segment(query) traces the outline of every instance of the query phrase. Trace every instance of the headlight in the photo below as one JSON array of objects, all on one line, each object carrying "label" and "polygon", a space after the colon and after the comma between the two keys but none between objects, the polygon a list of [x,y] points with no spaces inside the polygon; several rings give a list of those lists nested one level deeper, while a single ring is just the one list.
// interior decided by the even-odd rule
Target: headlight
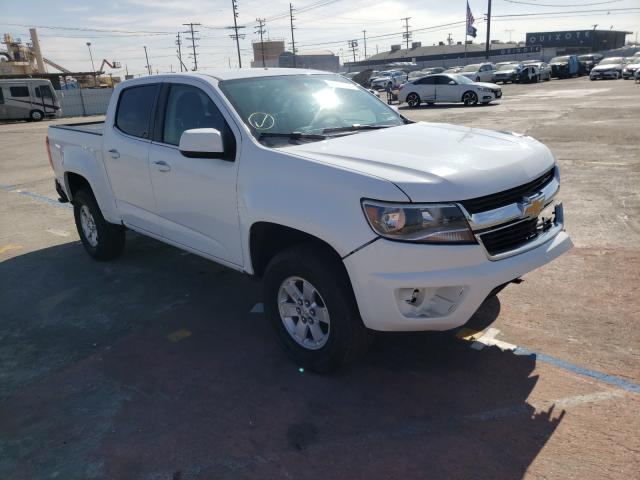
[{"label": "headlight", "polygon": [[401,204],[387,203],[368,200],[363,200],[362,204],[365,215],[372,229],[382,237],[394,240],[421,243],[476,243],[475,239],[463,214],[457,206],[452,204]]},{"label": "headlight", "polygon": [[483,92],[492,92],[492,89],[491,88],[483,87],[479,87],[479,90]]}]

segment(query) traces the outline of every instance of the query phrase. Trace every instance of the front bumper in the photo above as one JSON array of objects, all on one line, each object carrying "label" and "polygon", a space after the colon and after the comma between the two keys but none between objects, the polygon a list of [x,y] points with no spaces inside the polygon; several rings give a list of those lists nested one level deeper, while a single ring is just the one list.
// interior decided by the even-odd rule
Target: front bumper
[{"label": "front bumper", "polygon": [[619,78],[619,75],[618,71],[613,70],[605,71],[595,71],[593,69],[590,73],[590,78],[593,79],[614,79]]},{"label": "front bumper", "polygon": [[494,289],[548,263],[570,249],[572,245],[570,238],[563,230],[544,243],[523,253],[496,261],[489,260],[483,245],[428,245],[396,242],[380,239],[343,260],[349,274],[362,318],[368,328],[383,331],[403,331],[448,330],[465,324]]},{"label": "front bumper", "polygon": [[640,70],[640,69],[635,69],[637,70],[623,70],[622,72],[622,76],[624,79],[633,78],[637,71]]}]

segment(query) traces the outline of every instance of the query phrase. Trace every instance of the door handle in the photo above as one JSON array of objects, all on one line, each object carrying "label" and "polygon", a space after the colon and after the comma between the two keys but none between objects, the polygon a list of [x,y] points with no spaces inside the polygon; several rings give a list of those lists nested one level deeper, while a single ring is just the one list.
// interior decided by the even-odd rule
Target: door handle
[{"label": "door handle", "polygon": [[120,156],[119,152],[115,149],[112,149],[108,150],[109,155],[110,153],[111,158],[115,159],[120,158]]},{"label": "door handle", "polygon": [[171,170],[171,166],[166,162],[164,161],[154,161],[153,163],[156,165],[158,170],[162,172],[167,172]]}]

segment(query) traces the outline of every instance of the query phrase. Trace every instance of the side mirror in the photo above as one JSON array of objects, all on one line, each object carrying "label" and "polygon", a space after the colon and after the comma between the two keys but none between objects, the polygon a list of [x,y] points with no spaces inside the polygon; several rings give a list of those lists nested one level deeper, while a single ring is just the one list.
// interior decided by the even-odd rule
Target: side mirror
[{"label": "side mirror", "polygon": [[217,157],[224,152],[224,150],[221,133],[216,129],[210,128],[189,129],[182,133],[179,144],[179,150],[184,156],[192,158],[198,158]]}]

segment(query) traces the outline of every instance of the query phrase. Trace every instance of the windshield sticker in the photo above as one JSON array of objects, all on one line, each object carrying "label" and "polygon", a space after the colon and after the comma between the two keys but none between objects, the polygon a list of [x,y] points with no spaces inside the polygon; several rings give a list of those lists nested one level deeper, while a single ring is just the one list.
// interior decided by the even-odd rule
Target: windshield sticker
[{"label": "windshield sticker", "polygon": [[250,125],[259,130],[263,131],[271,129],[275,126],[275,120],[274,116],[268,113],[260,112],[254,112],[248,117],[248,121]]}]

